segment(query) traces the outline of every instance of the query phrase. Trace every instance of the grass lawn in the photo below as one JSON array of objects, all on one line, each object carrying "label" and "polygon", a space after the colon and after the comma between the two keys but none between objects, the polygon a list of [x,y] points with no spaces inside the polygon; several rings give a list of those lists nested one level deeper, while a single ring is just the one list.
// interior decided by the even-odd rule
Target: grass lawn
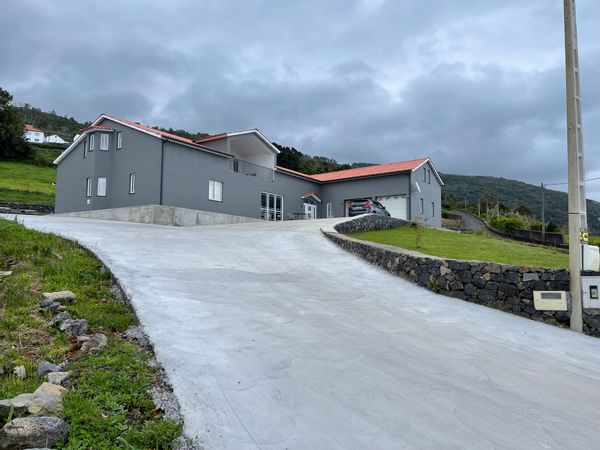
[{"label": "grass lawn", "polygon": [[396,229],[352,234],[354,238],[390,245],[431,255],[453,259],[470,260],[508,264],[519,266],[530,266],[552,268],[568,268],[568,253],[561,251],[487,236],[477,233],[459,233],[423,228],[420,247],[416,247],[416,226],[404,226]]},{"label": "grass lawn", "polygon": [[[64,419],[70,424],[71,430],[68,442],[59,444],[56,448],[74,449],[93,448],[169,448],[169,444],[182,432],[181,424],[163,419],[148,393],[156,371],[147,363],[151,355],[123,339],[122,334],[134,321],[131,309],[119,301],[111,291],[110,274],[101,270],[101,264],[78,245],[54,235],[28,230],[17,222],[0,219],[0,271],[13,270],[12,276],[0,277],[0,363],[10,375],[0,377],[0,399],[11,398],[18,394],[35,390],[43,381],[35,378],[38,361],[44,359],[57,364],[68,360],[67,368],[73,374],[66,386],[69,390],[64,401]],[[79,356],[61,331],[43,326],[51,316],[37,311],[42,291],[70,290],[77,295],[77,301],[67,307],[73,317],[88,319],[90,334],[101,332],[108,336],[108,346],[99,354]],[[28,376],[23,380],[13,376],[11,368],[16,365],[25,365]]]},{"label": "grass lawn", "polygon": [[56,169],[53,167],[41,167],[28,162],[0,161],[0,201],[28,203],[33,204],[43,204],[54,205],[54,198],[55,188],[52,183],[56,180]]}]

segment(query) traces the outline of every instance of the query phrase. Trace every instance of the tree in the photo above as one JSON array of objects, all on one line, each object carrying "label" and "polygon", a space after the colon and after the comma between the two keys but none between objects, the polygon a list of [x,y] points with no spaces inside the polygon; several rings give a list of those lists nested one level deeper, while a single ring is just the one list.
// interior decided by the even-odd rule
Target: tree
[{"label": "tree", "polygon": [[24,139],[24,125],[21,117],[11,104],[13,99],[12,95],[7,91],[0,88],[0,158],[11,159],[26,159],[30,154],[30,148]]},{"label": "tree", "polygon": [[515,211],[520,215],[523,216],[532,216],[532,213],[530,209],[527,205],[523,204],[522,204],[518,206]]}]

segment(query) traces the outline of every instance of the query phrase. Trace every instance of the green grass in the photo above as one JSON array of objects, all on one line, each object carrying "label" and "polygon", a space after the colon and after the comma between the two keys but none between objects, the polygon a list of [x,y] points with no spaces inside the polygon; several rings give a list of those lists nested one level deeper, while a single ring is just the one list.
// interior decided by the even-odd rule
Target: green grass
[{"label": "green grass", "polygon": [[[111,291],[110,275],[101,269],[101,264],[78,245],[54,235],[28,230],[17,222],[0,219],[0,270],[13,270],[12,276],[0,278],[0,364],[9,370],[16,365],[24,364],[29,375],[22,381],[11,375],[0,378],[0,399],[10,398],[20,393],[33,391],[42,383],[34,377],[37,364],[43,358],[57,364],[68,359],[67,369],[74,374],[67,387],[69,391],[64,400],[64,417],[71,427],[69,441],[56,446],[63,449],[101,448],[168,448],[173,439],[181,435],[182,425],[165,419],[157,412],[148,392],[155,376],[155,370],[147,364],[151,355],[121,338],[123,333],[134,321],[131,309],[119,301]],[[59,330],[43,327],[51,315],[37,312],[42,291],[72,290],[77,296],[77,301],[68,308],[74,318],[84,318],[89,321],[90,333],[103,332],[109,337],[109,345],[99,354],[79,357]]]},{"label": "green grass", "polygon": [[416,247],[416,226],[404,226],[396,229],[352,234],[354,238],[390,245],[431,255],[453,259],[470,260],[508,264],[519,266],[530,266],[552,268],[568,268],[568,254],[563,251],[496,238],[477,233],[457,233],[426,228],[422,228],[422,235],[420,247]]},{"label": "green grass", "polygon": [[54,198],[55,188],[52,183],[56,180],[56,169],[53,167],[44,167],[38,166],[30,162],[0,161],[0,201],[36,204],[43,204],[54,205]]}]

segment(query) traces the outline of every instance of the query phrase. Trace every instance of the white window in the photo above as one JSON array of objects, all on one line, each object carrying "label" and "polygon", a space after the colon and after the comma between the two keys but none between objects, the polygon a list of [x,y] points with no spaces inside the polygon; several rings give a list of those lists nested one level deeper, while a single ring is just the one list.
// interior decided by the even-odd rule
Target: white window
[{"label": "white window", "polygon": [[121,149],[122,147],[122,132],[119,131],[117,134],[117,142],[116,147],[117,149]]},{"label": "white window", "polygon": [[109,149],[109,136],[107,133],[104,133],[100,134],[100,150],[104,151],[108,151]]},{"label": "white window", "polygon": [[326,208],[326,217],[328,218],[332,218],[333,216],[333,204],[331,203],[327,203]]},{"label": "white window", "polygon": [[419,205],[419,213],[423,214],[424,210],[424,202],[423,198],[420,198]]},{"label": "white window", "polygon": [[136,175],[135,173],[131,173],[129,179],[129,194],[135,194],[135,187]]},{"label": "white window", "polygon": [[222,200],[222,182],[219,181],[209,180],[209,200],[217,201],[221,202]]},{"label": "white window", "polygon": [[97,180],[97,195],[98,197],[102,197],[106,196],[106,183],[107,181],[105,177],[98,177]]},{"label": "white window", "polygon": [[86,197],[92,197],[93,193],[93,178],[87,178],[86,181]]},{"label": "white window", "polygon": [[435,215],[435,203],[433,202],[431,202],[431,214],[433,218]]},{"label": "white window", "polygon": [[93,151],[95,148],[95,138],[94,134],[90,134],[90,140],[89,147],[89,151]]},{"label": "white window", "polygon": [[266,220],[274,221],[278,221],[283,220],[283,196],[269,193],[261,192],[261,219]]}]

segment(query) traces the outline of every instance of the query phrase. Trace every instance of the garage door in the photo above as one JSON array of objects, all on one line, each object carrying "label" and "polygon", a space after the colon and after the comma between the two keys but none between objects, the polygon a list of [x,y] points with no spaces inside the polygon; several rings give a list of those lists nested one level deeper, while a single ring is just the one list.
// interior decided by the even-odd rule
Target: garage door
[{"label": "garage door", "polygon": [[407,197],[397,195],[399,196],[390,196],[378,197],[377,200],[385,207],[392,217],[401,219],[408,220],[407,211]]}]

